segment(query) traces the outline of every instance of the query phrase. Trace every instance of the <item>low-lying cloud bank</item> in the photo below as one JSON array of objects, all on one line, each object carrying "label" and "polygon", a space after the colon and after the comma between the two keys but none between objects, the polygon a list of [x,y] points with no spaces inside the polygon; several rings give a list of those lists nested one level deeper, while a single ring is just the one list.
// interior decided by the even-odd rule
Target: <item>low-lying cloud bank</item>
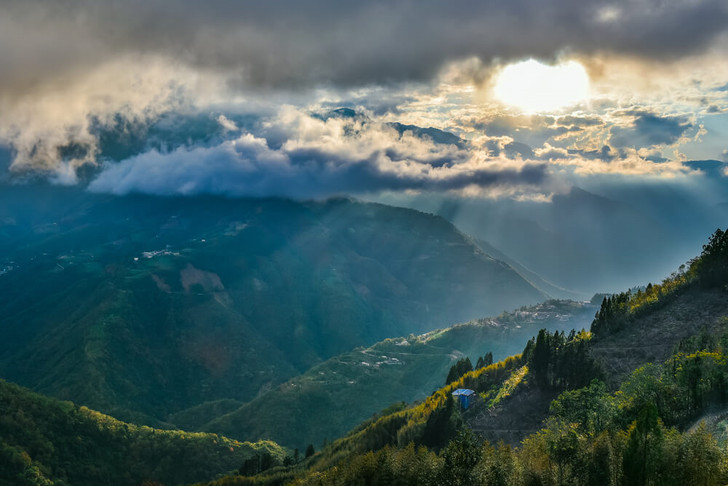
[{"label": "low-lying cloud bank", "polygon": [[[577,177],[599,175],[620,175],[671,178],[701,174],[700,168],[678,160],[665,160],[654,151],[656,142],[672,143],[690,126],[687,122],[665,119],[676,127],[673,134],[663,140],[649,139],[644,147],[603,147],[594,151],[569,149],[550,145],[549,141],[556,143],[564,135],[558,129],[540,146],[533,148],[505,134],[468,140],[441,130],[386,122],[349,109],[315,113],[288,106],[271,117],[258,119],[241,129],[234,119],[221,115],[216,116],[217,135],[171,147],[153,147],[120,161],[106,160],[88,187],[90,191],[123,194],[135,192],[162,195],[188,195],[211,194],[234,196],[318,198],[349,194],[362,195],[386,192],[448,192],[477,197],[547,200],[553,194],[566,192]],[[582,129],[600,131],[608,140],[611,132],[598,123],[587,121]],[[667,123],[652,115],[648,115],[652,123]],[[536,122],[555,124],[555,119]],[[637,121],[648,116],[640,112]],[[196,134],[198,124],[189,128]],[[641,131],[634,139],[645,138]],[[575,123],[567,118],[562,123]]]},{"label": "low-lying cloud bank", "polygon": [[[526,192],[537,192],[548,185],[547,166],[539,161],[530,162],[486,157],[481,151],[449,144],[437,143],[428,137],[417,137],[410,130],[401,133],[391,126],[366,119],[319,118],[288,108],[268,127],[281,142],[275,145],[265,138],[246,133],[212,146],[181,147],[166,153],[152,150],[116,163],[107,162],[101,172],[89,185],[90,191],[123,194],[137,192],[162,195],[218,194],[232,196],[274,196],[298,198],[319,198],[345,194],[363,194],[387,191],[451,191],[485,195],[516,195]],[[227,118],[221,117],[220,122],[227,131],[237,132],[237,127]]]}]

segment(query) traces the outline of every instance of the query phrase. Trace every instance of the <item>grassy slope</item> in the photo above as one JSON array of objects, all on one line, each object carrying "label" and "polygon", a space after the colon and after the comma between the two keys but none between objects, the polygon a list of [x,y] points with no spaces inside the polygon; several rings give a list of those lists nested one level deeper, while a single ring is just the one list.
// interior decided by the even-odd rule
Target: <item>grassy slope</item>
[{"label": "grassy slope", "polygon": [[286,452],[272,442],[249,443],[232,440],[213,434],[161,430],[124,423],[89,409],[39,395],[19,386],[0,380],[0,484],[27,485],[67,484],[72,486],[97,485],[138,485],[147,480],[160,482],[168,486],[209,479],[238,468],[244,460],[259,452],[269,452],[280,460]]}]

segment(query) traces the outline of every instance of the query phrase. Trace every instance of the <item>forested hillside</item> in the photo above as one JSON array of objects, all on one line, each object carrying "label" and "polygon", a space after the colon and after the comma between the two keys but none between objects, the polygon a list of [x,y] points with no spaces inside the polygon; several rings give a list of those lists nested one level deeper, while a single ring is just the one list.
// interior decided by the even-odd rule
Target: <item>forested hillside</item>
[{"label": "forested hillside", "polygon": [[0,380],[0,484],[11,486],[91,486],[106,485],[131,486],[164,484],[168,486],[209,479],[238,468],[251,457],[270,455],[274,463],[282,463],[286,455],[284,450],[274,443],[266,441],[253,444],[228,439],[219,435],[162,430],[125,423],[87,408],[45,397],[13,384]]},{"label": "forested hillside", "polygon": [[[423,403],[365,423],[345,437],[331,444],[303,467],[273,470],[257,478],[228,477],[213,484],[474,484],[674,485],[695,484],[718,485],[728,481],[728,453],[710,433],[716,422],[695,422],[707,411],[718,412],[728,406],[728,235],[720,230],[713,235],[700,256],[660,284],[605,299],[589,331],[566,333],[540,331],[525,347],[523,353],[469,373],[435,393]],[[640,363],[628,373],[605,366],[629,349],[611,355],[610,340],[623,339],[624,332],[633,337],[674,335],[668,356],[649,363],[650,356],[639,352],[632,363]],[[659,317],[675,306],[684,307],[694,301],[695,320],[690,321],[688,312],[677,336],[670,321],[666,322],[667,329],[660,331]],[[460,411],[450,395],[453,390],[466,386],[478,392],[473,405],[466,411]],[[513,431],[496,429],[493,424],[518,425],[523,436],[510,435],[511,444],[484,441],[484,436]],[[528,431],[523,418],[530,417],[536,430]],[[648,348],[649,342],[634,341],[634,348]]]}]

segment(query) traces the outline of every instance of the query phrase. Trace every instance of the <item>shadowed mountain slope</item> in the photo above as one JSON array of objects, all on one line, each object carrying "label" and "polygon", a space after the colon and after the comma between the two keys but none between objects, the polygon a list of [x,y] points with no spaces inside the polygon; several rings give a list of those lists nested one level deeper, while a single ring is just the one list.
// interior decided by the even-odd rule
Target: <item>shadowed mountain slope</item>
[{"label": "shadowed mountain slope", "polygon": [[2,188],[0,247],[3,251],[0,280],[0,375],[37,391],[72,400],[124,418],[159,424],[170,414],[211,400],[229,399],[245,402],[336,354],[392,336],[426,332],[446,322],[458,322],[543,300],[545,295],[519,276],[511,267],[488,256],[443,218],[408,210],[341,199],[324,202],[299,203],[283,200],[200,198],[113,197],[83,194],[61,188],[37,190],[30,187]]}]

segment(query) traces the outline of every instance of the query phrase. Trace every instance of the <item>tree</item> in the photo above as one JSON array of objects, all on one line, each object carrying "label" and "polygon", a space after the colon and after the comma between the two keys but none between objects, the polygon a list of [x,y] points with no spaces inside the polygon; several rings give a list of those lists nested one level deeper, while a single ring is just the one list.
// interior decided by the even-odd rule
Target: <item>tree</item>
[{"label": "tree", "polygon": [[487,352],[483,357],[479,357],[477,361],[475,369],[478,369],[486,367],[492,365],[493,361],[493,356],[492,352]]},{"label": "tree", "polygon": [[607,391],[606,384],[594,378],[588,387],[564,392],[551,403],[550,410],[551,414],[568,422],[577,424],[581,432],[591,436],[596,436],[608,427],[616,413],[616,406],[613,398]]},{"label": "tree", "polygon": [[587,469],[588,484],[594,485],[613,486],[617,484],[617,473],[619,468],[616,461],[617,455],[614,450],[609,434],[605,431],[598,435],[592,444],[591,453]]},{"label": "tree", "polygon": [[480,446],[474,434],[469,429],[465,428],[458,433],[455,439],[451,441],[443,451],[442,456],[444,460],[443,466],[440,472],[440,478],[437,484],[457,486],[474,484],[475,480],[475,468],[478,464],[481,456],[480,451]]},{"label": "tree", "polygon": [[257,453],[253,456],[245,461],[239,470],[239,474],[245,476],[253,476],[258,474],[271,468],[275,465],[275,460],[271,454],[267,452],[262,453]]},{"label": "tree", "polygon": [[469,358],[465,357],[457,361],[456,364],[451,367],[447,376],[445,385],[447,385],[458,380],[464,375],[469,372],[473,370],[472,364]]},{"label": "tree", "polygon": [[422,437],[422,443],[427,446],[437,450],[447,444],[455,435],[457,430],[461,424],[458,420],[460,415],[453,416],[455,408],[454,400],[449,393],[444,402],[437,407],[430,415],[425,425]]},{"label": "tree", "polygon": [[309,444],[306,449],[305,452],[305,458],[308,458],[314,455],[315,453],[315,449],[313,445],[314,444]]},{"label": "tree", "polygon": [[638,418],[629,428],[627,446],[624,452],[623,464],[624,470],[624,485],[629,486],[643,486],[654,483],[658,475],[663,452],[663,436],[662,429],[656,406],[652,403],[647,403],[640,411]]},{"label": "tree", "polygon": [[679,465],[678,470],[682,477],[681,483],[699,486],[707,486],[719,484],[724,484],[726,477],[721,477],[724,473],[721,466],[722,458],[721,451],[715,439],[707,432],[704,422],[702,421],[694,432],[688,433],[684,436],[678,454]]},{"label": "tree", "polygon": [[550,418],[547,423],[546,431],[546,442],[550,458],[554,461],[557,467],[557,480],[559,485],[568,484],[573,483],[569,479],[576,479],[583,474],[584,453],[583,440],[576,428],[576,424],[569,424],[557,418]]},{"label": "tree", "polygon": [[533,349],[533,354],[529,368],[534,374],[537,384],[542,387],[548,386],[549,379],[548,378],[549,364],[551,360],[551,341],[549,333],[545,329],[541,329],[538,334]]},{"label": "tree", "polygon": [[700,257],[694,261],[690,269],[696,271],[702,285],[707,287],[725,285],[728,280],[728,231],[717,229],[715,233],[710,237],[708,243],[703,246],[703,250]]}]

